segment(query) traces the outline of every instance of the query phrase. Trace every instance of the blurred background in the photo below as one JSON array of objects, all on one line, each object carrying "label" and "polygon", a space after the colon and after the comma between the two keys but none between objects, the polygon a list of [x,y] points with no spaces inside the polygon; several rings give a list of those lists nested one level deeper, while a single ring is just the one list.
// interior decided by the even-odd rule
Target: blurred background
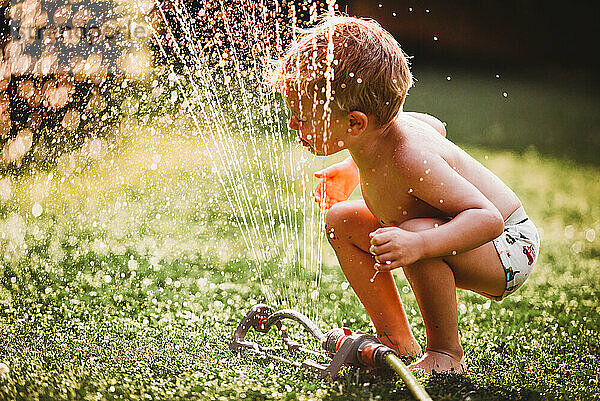
[{"label": "blurred background", "polygon": [[450,2],[438,0],[422,1],[387,1],[348,0],[339,2],[339,8],[350,15],[374,18],[397,38],[408,55],[412,56],[412,66],[417,82],[409,94],[405,109],[431,113],[447,123],[448,135],[454,141],[520,151],[534,151],[591,164],[600,164],[600,127],[599,60],[594,54],[598,47],[597,8],[594,2],[577,0],[568,2],[458,0]]},{"label": "blurred background", "polygon": [[[600,165],[600,103],[598,71],[596,13],[593,3],[579,0],[568,3],[508,0],[397,1],[340,0],[335,7],[349,15],[374,18],[397,38],[411,59],[416,82],[407,99],[405,110],[427,112],[446,122],[449,138],[459,143],[524,152],[537,152],[586,164]],[[118,124],[145,123],[156,116],[173,115],[180,112],[183,99],[171,72],[183,73],[183,60],[191,60],[200,47],[209,57],[208,64],[221,57],[222,50],[234,42],[241,49],[252,28],[242,26],[234,30],[229,43],[220,42],[217,32],[224,32],[224,20],[241,18],[246,7],[239,1],[226,4],[211,0],[117,0],[99,5],[85,1],[45,2],[38,0],[0,0],[0,45],[2,56],[0,63],[0,170],[20,174],[32,163],[47,169],[64,153],[85,147],[100,149],[105,145],[94,138],[109,138]],[[330,6],[324,1],[297,0],[293,2],[272,1],[260,3],[267,11],[263,26],[289,25],[290,17],[297,19],[298,25],[304,26]],[[264,57],[277,56],[289,41],[290,33],[284,30],[278,35],[263,29]],[[36,26],[40,37],[16,40],[14,27]],[[70,26],[77,28],[68,34],[48,39],[51,28],[63,29]],[[181,21],[190,21],[196,35],[190,43]],[[184,55],[177,54],[171,43],[171,33],[182,46]],[[178,16],[178,2],[185,5],[187,17]],[[80,37],[77,27],[82,27],[89,37]],[[159,34],[152,37],[152,27]]]}]

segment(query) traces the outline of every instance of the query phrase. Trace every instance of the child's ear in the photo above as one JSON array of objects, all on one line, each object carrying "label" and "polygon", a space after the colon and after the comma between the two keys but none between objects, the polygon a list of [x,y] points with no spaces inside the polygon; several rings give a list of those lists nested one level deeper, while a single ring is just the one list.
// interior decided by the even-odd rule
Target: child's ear
[{"label": "child's ear", "polygon": [[367,127],[368,123],[368,116],[364,113],[360,111],[353,111],[348,114],[348,133],[354,136],[358,135],[364,131]]}]

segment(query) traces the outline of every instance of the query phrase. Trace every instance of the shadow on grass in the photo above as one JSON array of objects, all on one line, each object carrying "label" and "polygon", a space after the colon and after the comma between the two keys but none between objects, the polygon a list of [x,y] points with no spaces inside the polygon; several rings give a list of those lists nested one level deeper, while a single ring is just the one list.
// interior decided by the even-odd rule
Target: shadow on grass
[{"label": "shadow on grass", "polygon": [[[440,375],[431,375],[428,379],[421,380],[429,395],[435,400],[467,400],[471,401],[484,400],[488,401],[495,400],[548,400],[552,399],[536,391],[525,388],[516,389],[504,388],[499,386],[481,387],[470,377],[457,375]],[[370,399],[393,400],[415,400],[401,380],[396,381],[396,377],[392,373],[387,372],[380,376],[359,376],[356,371],[349,371],[346,376],[339,380],[338,391],[327,395],[324,400]]]},{"label": "shadow on grass", "polygon": [[514,389],[510,388],[504,388],[500,386],[488,386],[484,387],[480,386],[473,380],[467,376],[447,375],[433,375],[426,386],[427,391],[437,399],[457,399],[474,400],[536,400],[551,399],[536,391],[525,388]]},{"label": "shadow on grass", "polygon": [[[415,399],[400,378],[390,370],[366,371],[362,369],[350,368],[343,368],[340,375],[335,380],[331,380],[319,377],[311,372],[305,371],[298,367],[293,367],[281,362],[276,362],[270,359],[252,358],[246,360],[246,364],[250,361],[263,369],[267,376],[267,371],[287,380],[296,381],[296,384],[303,383],[304,390],[308,390],[307,386],[324,387],[328,389],[322,395],[322,400],[336,401],[353,400],[411,400]],[[479,384],[475,377],[459,375],[435,374],[428,377],[423,373],[416,373],[417,377],[433,400],[454,400],[477,401],[511,400],[522,401],[537,400],[554,400],[555,398],[526,387],[515,387]],[[289,400],[296,399],[296,393],[291,391],[282,399]],[[404,363],[409,363],[407,358]]]}]

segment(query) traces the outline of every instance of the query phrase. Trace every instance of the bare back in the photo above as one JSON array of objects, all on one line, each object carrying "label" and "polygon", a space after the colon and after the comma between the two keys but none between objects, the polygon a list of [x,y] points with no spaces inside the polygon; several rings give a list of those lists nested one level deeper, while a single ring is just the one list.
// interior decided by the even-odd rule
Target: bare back
[{"label": "bare back", "polygon": [[[377,155],[372,163],[358,164],[361,177],[361,190],[367,206],[383,225],[396,226],[406,220],[418,217],[429,217],[454,218],[434,205],[423,201],[414,195],[411,183],[404,173],[409,173],[419,181],[426,181],[432,171],[427,159],[432,155],[439,155],[448,166],[478,189],[499,211],[505,219],[521,205],[518,197],[493,173],[453,143],[445,138],[430,125],[405,113],[401,113],[378,145]],[[404,167],[403,160],[414,160],[410,167]],[[414,171],[403,171],[403,169],[411,169]]]}]

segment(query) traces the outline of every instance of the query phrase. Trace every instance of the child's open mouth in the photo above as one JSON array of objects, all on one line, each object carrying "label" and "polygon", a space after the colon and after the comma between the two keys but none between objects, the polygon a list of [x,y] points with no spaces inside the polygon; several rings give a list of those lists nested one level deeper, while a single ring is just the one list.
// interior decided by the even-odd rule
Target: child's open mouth
[{"label": "child's open mouth", "polygon": [[299,137],[297,137],[297,142],[302,145],[306,147],[312,148],[311,144],[307,141]]}]

